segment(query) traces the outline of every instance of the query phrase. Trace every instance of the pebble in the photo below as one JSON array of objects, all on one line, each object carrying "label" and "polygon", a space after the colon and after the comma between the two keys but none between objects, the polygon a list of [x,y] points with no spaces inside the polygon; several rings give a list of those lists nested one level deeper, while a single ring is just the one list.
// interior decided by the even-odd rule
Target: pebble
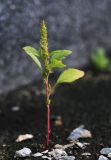
[{"label": "pebble", "polygon": [[49,155],[50,155],[56,160],[75,160],[75,156],[68,156],[68,155],[64,150],[60,149],[53,149],[50,153],[49,151]]},{"label": "pebble", "polygon": [[46,150],[42,152],[40,152],[44,154],[48,153],[48,150]]},{"label": "pebble", "polygon": [[1,146],[5,147],[8,145],[4,144]]},{"label": "pebble", "polygon": [[53,147],[56,149],[64,149],[64,146],[59,144],[57,144]]},{"label": "pebble", "polygon": [[67,139],[67,140],[72,141],[76,140],[80,138],[91,138],[92,136],[91,132],[88,130],[84,129],[84,125],[81,125],[81,126],[77,128],[72,131]]},{"label": "pebble", "polygon": [[50,153],[49,151],[49,155],[53,156],[55,159],[61,158],[63,156],[67,156],[67,154],[64,150],[60,149],[53,149]]},{"label": "pebble", "polygon": [[53,149],[50,153],[49,151],[49,155],[54,156],[52,157],[56,157],[67,156],[67,154],[64,150],[60,149]]},{"label": "pebble", "polygon": [[20,107],[18,106],[14,106],[10,109],[14,112],[16,112],[20,110]]},{"label": "pebble", "polygon": [[98,160],[110,160],[108,158],[102,155],[101,156],[100,155]]},{"label": "pebble", "polygon": [[31,134],[26,134],[24,135],[19,135],[17,139],[16,138],[16,142],[20,142],[26,140],[32,139],[33,137],[33,135]]},{"label": "pebble", "polygon": [[55,159],[58,160],[75,160],[75,156],[63,156],[59,159]]},{"label": "pebble", "polygon": [[83,153],[80,155],[85,156],[91,156],[91,153],[85,152],[87,153]]},{"label": "pebble", "polygon": [[84,142],[84,145],[89,146],[91,144],[89,143]]},{"label": "pebble", "polygon": [[63,124],[61,116],[57,116],[55,121],[54,122],[55,127],[56,126],[60,126],[63,125]]},{"label": "pebble", "polygon": [[56,144],[54,147],[54,148],[59,149],[65,150],[65,149],[73,147],[77,142],[78,141],[72,141],[74,142],[69,144],[63,145]]},{"label": "pebble", "polygon": [[111,148],[105,148],[101,149],[100,153],[104,155],[109,155],[107,154],[111,153]]},{"label": "pebble", "polygon": [[84,143],[78,142],[76,144],[79,148],[84,149],[86,148],[86,145]]},{"label": "pebble", "polygon": [[43,154],[39,152],[36,153],[32,155],[32,156],[36,158],[36,157],[40,157],[44,155]]},{"label": "pebble", "polygon": [[13,157],[30,157],[32,153],[32,152],[29,148],[25,147],[24,148],[15,152],[15,156]]},{"label": "pebble", "polygon": [[111,153],[109,153],[108,156],[108,158],[111,158]]},{"label": "pebble", "polygon": [[42,156],[41,158],[45,159],[52,160],[52,158],[47,156]]}]

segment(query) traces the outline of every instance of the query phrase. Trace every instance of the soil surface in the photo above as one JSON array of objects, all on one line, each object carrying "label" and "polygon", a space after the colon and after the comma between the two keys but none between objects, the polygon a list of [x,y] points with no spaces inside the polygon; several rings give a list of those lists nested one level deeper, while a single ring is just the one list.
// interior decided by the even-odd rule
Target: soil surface
[{"label": "soil surface", "polygon": [[[58,86],[56,93],[54,93],[52,97],[51,114],[52,115],[51,122],[51,128],[52,128],[50,145],[49,148],[53,147],[56,144],[66,144],[68,143],[66,139],[70,132],[75,128],[82,124],[84,124],[86,128],[92,132],[92,139],[79,140],[82,142],[87,142],[91,144],[84,150],[82,149],[74,148],[68,151],[70,155],[75,155],[77,160],[87,159],[88,160],[94,160],[98,159],[100,149],[104,147],[111,147],[111,74],[106,73],[98,74],[93,74],[88,72],[84,78],[75,83],[70,84],[66,84]],[[34,153],[38,151],[43,151],[43,145],[45,140],[46,122],[46,110],[44,98],[44,91],[41,86],[41,82],[36,82],[29,86],[25,86],[9,93],[5,95],[0,95],[0,160],[13,160],[14,158],[15,151],[21,149],[26,146],[30,148]],[[15,142],[16,138],[21,134],[25,134],[30,133],[34,135],[33,139],[19,143]],[[54,119],[57,116],[61,116],[63,123],[61,126],[55,126]],[[86,158],[80,154],[86,152],[90,152],[91,156]],[[11,108],[15,106],[19,106],[21,110],[14,112]],[[26,160],[30,160],[35,158],[26,158]]]}]

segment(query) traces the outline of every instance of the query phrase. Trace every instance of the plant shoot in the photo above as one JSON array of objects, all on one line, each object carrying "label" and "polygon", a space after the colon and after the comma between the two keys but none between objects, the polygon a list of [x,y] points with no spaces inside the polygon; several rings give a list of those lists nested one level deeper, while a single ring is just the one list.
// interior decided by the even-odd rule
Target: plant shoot
[{"label": "plant shoot", "polygon": [[41,23],[40,40],[40,46],[38,50],[30,46],[27,46],[22,49],[33,59],[33,60],[37,66],[40,72],[41,73],[45,88],[46,94],[46,98],[47,116],[47,125],[46,142],[45,144],[46,148],[47,148],[49,144],[50,138],[51,129],[50,124],[50,111],[51,95],[55,89],[58,84],[65,83],[69,83],[75,81],[80,78],[84,76],[84,72],[80,70],[72,68],[67,69],[61,73],[57,80],[56,81],[54,85],[51,85],[49,82],[49,78],[50,74],[52,74],[53,69],[65,68],[67,66],[61,61],[72,53],[70,50],[61,50],[49,51],[48,46],[48,40],[47,27],[45,22],[44,19]]}]

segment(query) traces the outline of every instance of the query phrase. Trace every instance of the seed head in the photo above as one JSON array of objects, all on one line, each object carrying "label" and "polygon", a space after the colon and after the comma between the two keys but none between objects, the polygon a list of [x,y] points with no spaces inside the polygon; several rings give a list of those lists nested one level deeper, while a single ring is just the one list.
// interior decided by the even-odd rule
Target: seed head
[{"label": "seed head", "polygon": [[47,27],[45,22],[44,19],[41,23],[41,27],[40,36],[40,47],[41,53],[43,56],[44,57],[48,57],[48,40],[47,36],[48,38],[47,33]]}]

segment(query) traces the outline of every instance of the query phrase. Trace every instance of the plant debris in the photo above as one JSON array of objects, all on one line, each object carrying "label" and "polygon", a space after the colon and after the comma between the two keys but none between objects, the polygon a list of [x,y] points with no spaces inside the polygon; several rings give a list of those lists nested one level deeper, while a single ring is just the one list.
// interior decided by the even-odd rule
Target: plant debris
[{"label": "plant debris", "polygon": [[31,134],[27,134],[23,135],[19,135],[17,139],[16,138],[16,142],[20,142],[34,138],[33,137],[33,135]]},{"label": "plant debris", "polygon": [[15,159],[17,157],[30,157],[32,153],[32,152],[29,148],[25,147],[24,148],[15,152],[15,157],[14,155]]},{"label": "plant debris", "polygon": [[88,130],[84,129],[84,125],[81,125],[81,126],[73,130],[68,137],[67,140],[72,141],[76,140],[80,138],[91,138],[92,136],[91,132]]}]

